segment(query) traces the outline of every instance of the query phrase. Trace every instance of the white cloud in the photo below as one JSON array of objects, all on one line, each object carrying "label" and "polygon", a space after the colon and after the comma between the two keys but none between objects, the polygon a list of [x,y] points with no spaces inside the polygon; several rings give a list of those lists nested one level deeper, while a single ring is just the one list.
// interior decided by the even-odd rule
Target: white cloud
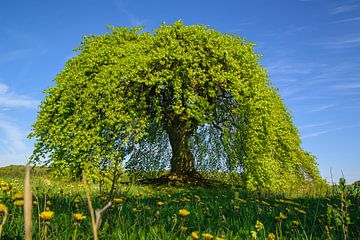
[{"label": "white cloud", "polygon": [[356,83],[354,84],[347,84],[337,85],[333,85],[331,88],[339,90],[347,90],[360,89],[360,83]]},{"label": "white cloud", "polygon": [[18,59],[23,58],[28,56],[32,53],[34,49],[30,48],[25,48],[27,49],[17,49],[0,55],[0,62],[9,62]]},{"label": "white cloud", "polygon": [[325,131],[320,131],[308,134],[301,137],[301,139],[307,139],[305,138],[316,137],[327,133],[330,131],[323,130]]},{"label": "white cloud", "polygon": [[334,21],[330,23],[334,24],[342,23],[353,22],[360,21],[360,17],[352,17],[354,18],[350,18]]},{"label": "white cloud", "polygon": [[339,6],[333,9],[331,13],[333,14],[337,14],[353,11],[357,9],[358,9],[359,6],[357,5],[341,5],[343,6]]},{"label": "white cloud", "polygon": [[331,48],[335,49],[339,48],[350,48],[360,46],[360,37],[356,36],[358,37],[353,37],[345,39],[340,39],[328,42],[323,45],[327,48]]},{"label": "white cloud", "polygon": [[327,105],[319,106],[311,110],[311,112],[318,112],[326,110],[334,107],[338,105],[336,104],[329,104]]},{"label": "white cloud", "polygon": [[24,139],[26,135],[19,127],[8,121],[0,119],[0,133],[3,133],[4,136],[1,142],[1,148],[3,153],[11,154],[15,154],[20,152],[24,152],[27,148]]},{"label": "white cloud", "polygon": [[27,96],[21,95],[12,92],[8,92],[9,88],[6,84],[2,83],[0,83],[0,107],[21,108],[28,108],[32,109],[37,108],[38,104],[39,106],[39,101],[38,101]]}]

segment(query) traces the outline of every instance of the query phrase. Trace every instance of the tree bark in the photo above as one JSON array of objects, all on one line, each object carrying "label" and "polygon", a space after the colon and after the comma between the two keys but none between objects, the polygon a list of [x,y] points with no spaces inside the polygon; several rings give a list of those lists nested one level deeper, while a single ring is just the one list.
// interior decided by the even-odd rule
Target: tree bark
[{"label": "tree bark", "polygon": [[193,155],[190,150],[189,143],[189,138],[193,131],[191,128],[187,127],[185,123],[179,122],[173,122],[170,124],[165,129],[169,137],[170,144],[172,149],[172,157],[170,161],[171,166],[171,170],[170,175],[179,178],[183,178],[194,177],[198,175],[195,169],[195,159]]}]

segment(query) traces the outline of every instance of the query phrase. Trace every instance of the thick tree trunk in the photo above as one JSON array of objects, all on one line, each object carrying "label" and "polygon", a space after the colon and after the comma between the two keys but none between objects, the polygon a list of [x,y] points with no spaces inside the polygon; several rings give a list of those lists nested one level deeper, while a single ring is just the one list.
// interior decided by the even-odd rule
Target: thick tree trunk
[{"label": "thick tree trunk", "polygon": [[192,130],[186,127],[185,128],[185,124],[178,123],[166,127],[166,131],[168,134],[172,151],[172,157],[170,162],[171,166],[171,171],[170,176],[177,178],[188,178],[197,177],[198,175],[195,170],[195,160],[193,155],[190,150],[189,145],[189,138],[192,132]]}]

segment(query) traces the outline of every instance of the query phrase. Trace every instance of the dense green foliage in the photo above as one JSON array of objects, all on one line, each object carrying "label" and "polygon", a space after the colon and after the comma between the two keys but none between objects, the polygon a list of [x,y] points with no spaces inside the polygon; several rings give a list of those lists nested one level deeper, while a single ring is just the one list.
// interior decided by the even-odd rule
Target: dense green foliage
[{"label": "dense green foliage", "polygon": [[[305,195],[290,199],[283,196],[244,191],[236,188],[215,188],[165,187],[159,188],[129,185],[120,187],[113,200],[101,195],[92,185],[92,199],[95,209],[104,207],[109,201],[114,205],[102,214],[102,224],[99,230],[99,239],[169,239],[192,239],[191,233],[197,231],[201,239],[205,239],[201,236],[204,232],[227,240],[252,239],[251,231],[257,232],[257,239],[266,239],[271,232],[279,239],[338,239],[344,239],[341,207],[342,203],[341,195],[346,194],[351,203],[346,213],[350,216],[350,224],[348,230],[349,239],[357,239],[360,234],[360,187],[355,188],[350,192],[343,192],[336,186],[337,192],[329,193],[326,197],[314,195]],[[40,178],[32,178],[33,199],[32,228],[33,239],[44,239],[44,226],[47,226],[47,239],[92,239],[91,223],[83,185],[75,182],[55,181],[47,177]],[[23,199],[18,193],[22,193],[22,179],[16,179],[5,182],[0,177],[0,204],[7,206],[9,213],[8,218],[3,227],[3,239],[23,239],[24,233],[24,225],[23,208],[19,202]],[[41,219],[39,214],[47,208],[55,214],[48,222]],[[81,213],[87,217],[78,223],[73,217],[73,213]],[[178,211],[183,208],[191,213],[183,218]],[[256,226],[258,220],[263,224],[263,229],[259,223],[257,231]],[[0,209],[0,224],[3,216]]]},{"label": "dense green foliage", "polygon": [[84,41],[77,49],[80,53],[68,61],[64,69],[55,79],[56,86],[48,89],[31,136],[36,139],[33,162],[43,159],[57,171],[71,170],[77,172],[90,162],[91,166],[105,171],[121,166],[127,158],[126,167],[130,170],[163,170],[170,166],[172,172],[191,173],[195,171],[213,171],[240,172],[247,185],[251,189],[262,187],[270,189],[299,188],[309,181],[321,182],[314,157],[302,149],[298,132],[278,93],[271,85],[266,70],[259,64],[259,55],[254,53],[253,44],[238,37],[220,33],[203,26],[185,26],[179,21],[171,25],[161,25],[154,33],[142,32],[140,28],[111,28],[112,32],[103,35],[85,37]]}]

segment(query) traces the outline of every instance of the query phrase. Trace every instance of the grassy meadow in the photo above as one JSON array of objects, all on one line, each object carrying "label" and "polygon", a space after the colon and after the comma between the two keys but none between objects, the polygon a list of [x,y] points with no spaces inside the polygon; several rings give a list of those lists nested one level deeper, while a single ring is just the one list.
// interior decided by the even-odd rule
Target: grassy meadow
[{"label": "grassy meadow", "polygon": [[[211,187],[204,187],[180,184],[176,186],[164,185],[160,186],[131,184],[123,184],[111,198],[100,193],[97,185],[83,183],[79,181],[61,180],[50,177],[45,170],[41,170],[39,174],[31,177],[32,197],[32,222],[31,229],[32,239],[93,239],[93,226],[85,190],[88,186],[93,209],[103,210],[100,215],[97,232],[99,239],[131,239],[135,240],[164,239],[272,239],[360,239],[360,187],[350,186],[334,186],[331,191],[324,195],[311,192],[300,194],[275,194],[255,192],[249,192],[239,187],[218,184]],[[0,171],[0,239],[24,239],[24,181],[21,174],[14,174],[17,170]]]}]

